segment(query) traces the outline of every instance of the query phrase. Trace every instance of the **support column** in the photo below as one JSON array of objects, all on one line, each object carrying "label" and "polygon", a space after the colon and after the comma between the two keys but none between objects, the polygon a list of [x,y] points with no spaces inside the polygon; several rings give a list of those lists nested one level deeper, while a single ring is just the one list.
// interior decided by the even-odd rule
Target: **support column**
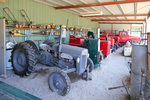
[{"label": "support column", "polygon": [[5,19],[0,19],[0,76],[6,76],[6,53],[5,40]]}]

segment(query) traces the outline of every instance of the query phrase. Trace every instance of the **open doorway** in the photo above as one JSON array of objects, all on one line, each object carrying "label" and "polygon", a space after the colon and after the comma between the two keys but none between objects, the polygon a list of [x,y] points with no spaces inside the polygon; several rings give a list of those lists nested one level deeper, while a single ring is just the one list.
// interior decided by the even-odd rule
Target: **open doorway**
[{"label": "open doorway", "polygon": [[141,36],[142,30],[143,25],[141,24],[132,24],[131,31],[131,36],[136,36],[140,37]]}]

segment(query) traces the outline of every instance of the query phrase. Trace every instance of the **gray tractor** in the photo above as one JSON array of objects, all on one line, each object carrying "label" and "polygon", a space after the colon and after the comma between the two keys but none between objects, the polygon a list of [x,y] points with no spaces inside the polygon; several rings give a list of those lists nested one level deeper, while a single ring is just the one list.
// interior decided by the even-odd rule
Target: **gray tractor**
[{"label": "gray tractor", "polygon": [[[16,74],[20,76],[24,76],[29,75],[33,70],[34,72],[34,66],[39,62],[45,65],[51,66],[55,66],[58,67],[51,71],[51,72],[48,79],[50,89],[54,92],[56,92],[60,95],[64,96],[65,95],[69,92],[70,88],[70,80],[67,74],[68,73],[75,72],[79,75],[87,76],[85,77],[88,78],[88,73],[91,72],[94,67],[94,65],[92,61],[89,57],[88,50],[84,48],[77,47],[63,44],[61,43],[62,39],[61,37],[62,37],[60,33],[60,38],[59,43],[55,43],[55,42],[51,40],[47,40],[40,44],[39,49],[35,44],[35,43],[29,40],[24,42],[19,43],[15,45],[12,51],[11,60],[13,69]],[[62,27],[61,29],[61,34],[62,32]]]}]

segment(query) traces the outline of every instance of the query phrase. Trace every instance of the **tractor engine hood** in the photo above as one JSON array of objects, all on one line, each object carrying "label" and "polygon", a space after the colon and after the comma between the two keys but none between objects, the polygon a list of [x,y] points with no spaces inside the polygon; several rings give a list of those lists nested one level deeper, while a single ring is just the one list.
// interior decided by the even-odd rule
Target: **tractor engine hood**
[{"label": "tractor engine hood", "polygon": [[88,55],[88,50],[85,48],[83,48],[75,46],[65,45],[63,43],[62,48],[62,52],[65,53],[72,55],[77,55],[75,56],[80,55]]},{"label": "tractor engine hood", "polygon": [[65,53],[71,55],[76,61],[76,70],[77,68],[76,72],[79,74],[81,74],[86,70],[87,64],[87,58],[89,57],[88,50],[84,48],[74,46],[66,45],[62,44],[62,53]]}]

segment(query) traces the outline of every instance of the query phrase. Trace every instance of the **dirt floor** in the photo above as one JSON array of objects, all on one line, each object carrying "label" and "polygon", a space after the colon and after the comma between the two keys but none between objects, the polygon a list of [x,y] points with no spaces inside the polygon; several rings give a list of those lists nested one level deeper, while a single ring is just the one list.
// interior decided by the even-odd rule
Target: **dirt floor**
[{"label": "dirt floor", "polygon": [[110,54],[107,58],[102,61],[101,67],[99,67],[93,70],[92,75],[92,80],[90,81],[86,81],[84,80],[79,76],[74,73],[69,74],[69,76],[71,80],[71,88],[69,94],[68,94],[65,96],[60,96],[50,90],[48,84],[48,79],[49,73],[51,69],[52,68],[48,67],[38,64],[36,68],[36,71],[29,76],[27,77],[20,77],[14,74],[14,72],[10,70],[8,71],[7,72],[7,79],[0,78],[0,81],[6,82],[6,83],[18,88],[29,93],[38,97],[44,100],[128,100],[128,96],[126,90],[123,88],[116,89],[112,90],[108,90],[108,88],[116,86],[120,86],[123,85],[122,81],[123,81],[125,77],[130,75],[129,72],[129,68],[128,63],[131,59],[130,57],[126,57],[122,56],[121,51],[122,53],[122,48],[120,48],[114,53]]}]

